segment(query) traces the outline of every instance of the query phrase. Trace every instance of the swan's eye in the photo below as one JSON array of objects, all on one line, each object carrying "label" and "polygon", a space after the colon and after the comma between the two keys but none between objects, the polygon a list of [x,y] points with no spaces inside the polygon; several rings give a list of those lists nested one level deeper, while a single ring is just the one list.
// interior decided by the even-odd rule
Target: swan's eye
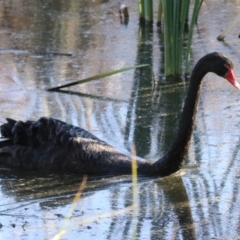
[{"label": "swan's eye", "polygon": [[229,70],[233,69],[230,67],[232,66],[227,65],[229,64],[224,64],[224,68],[225,74],[224,75],[228,74]]}]

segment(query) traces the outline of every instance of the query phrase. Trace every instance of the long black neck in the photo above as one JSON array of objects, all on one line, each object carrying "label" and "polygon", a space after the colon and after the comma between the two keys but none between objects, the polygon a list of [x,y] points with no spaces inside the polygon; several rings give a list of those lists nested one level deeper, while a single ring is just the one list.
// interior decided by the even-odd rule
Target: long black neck
[{"label": "long black neck", "polygon": [[195,119],[201,87],[201,82],[203,78],[208,71],[208,68],[204,62],[200,60],[193,70],[190,80],[190,83],[188,92],[183,109],[182,115],[179,124],[179,126],[176,137],[174,141],[165,155],[151,166],[154,168],[152,169],[156,174],[163,175],[168,175],[175,172],[179,170],[182,164],[188,150],[192,133],[193,131]]}]

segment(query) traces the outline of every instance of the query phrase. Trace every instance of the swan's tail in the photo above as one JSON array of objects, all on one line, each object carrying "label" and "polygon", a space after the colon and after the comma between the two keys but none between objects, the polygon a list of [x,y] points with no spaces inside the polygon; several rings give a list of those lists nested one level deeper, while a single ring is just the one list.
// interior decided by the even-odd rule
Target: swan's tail
[{"label": "swan's tail", "polygon": [[7,121],[8,122],[0,126],[0,128],[1,136],[5,138],[11,138],[13,137],[13,133],[12,131],[14,126],[16,122],[15,120],[8,118],[6,119]]},{"label": "swan's tail", "polygon": [[7,119],[7,123],[2,124],[0,127],[1,137],[8,138],[12,140],[14,144],[22,143],[20,144],[23,145],[29,144],[29,137],[28,130],[32,124],[34,122],[30,121],[22,122],[23,121],[18,121],[8,118]]},{"label": "swan's tail", "polygon": [[0,126],[0,148],[7,146],[14,144],[13,143],[12,138],[13,140],[13,135],[12,130],[16,122],[15,120],[8,118],[6,119],[8,122]]}]

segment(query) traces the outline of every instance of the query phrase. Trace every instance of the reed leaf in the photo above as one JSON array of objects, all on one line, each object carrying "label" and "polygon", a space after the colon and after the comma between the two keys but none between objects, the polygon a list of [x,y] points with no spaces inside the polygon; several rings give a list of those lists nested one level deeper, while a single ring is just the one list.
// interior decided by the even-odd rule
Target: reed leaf
[{"label": "reed leaf", "polygon": [[142,65],[138,65],[130,67],[123,68],[115,70],[105,73],[97,75],[87,78],[80,80],[79,80],[69,83],[47,89],[49,91],[56,91],[61,89],[62,88],[73,86],[75,85],[84,83],[101,79],[102,78],[106,77],[119,73],[130,70],[138,68],[149,67],[151,66],[148,64],[140,64]]},{"label": "reed leaf", "polygon": [[201,4],[200,0],[195,0],[194,8],[193,10],[191,22],[188,36],[188,39],[186,53],[186,72],[189,72],[189,65],[190,55],[192,40],[194,29],[194,27],[196,23],[198,17],[199,11]]},{"label": "reed leaf", "polygon": [[153,5],[152,0],[144,0],[144,20],[149,23],[152,23],[153,21]]},{"label": "reed leaf", "polygon": [[159,0],[158,9],[158,10],[157,25],[160,26],[161,26],[162,18],[163,14],[162,1],[163,0]]},{"label": "reed leaf", "polygon": [[140,23],[144,23],[143,24],[147,22],[148,23],[153,23],[153,0],[138,0],[139,12],[140,19]]},{"label": "reed leaf", "polygon": [[145,21],[144,20],[144,0],[138,0],[139,12],[140,23],[141,22]]}]

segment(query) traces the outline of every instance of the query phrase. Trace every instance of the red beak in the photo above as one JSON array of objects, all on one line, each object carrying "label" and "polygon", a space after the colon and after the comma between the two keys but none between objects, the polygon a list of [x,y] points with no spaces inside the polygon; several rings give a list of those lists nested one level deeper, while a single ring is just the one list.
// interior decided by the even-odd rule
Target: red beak
[{"label": "red beak", "polygon": [[235,75],[231,67],[230,66],[226,67],[228,68],[228,72],[227,73],[224,77],[226,79],[234,86],[238,89],[240,90],[240,86],[236,79]]}]

